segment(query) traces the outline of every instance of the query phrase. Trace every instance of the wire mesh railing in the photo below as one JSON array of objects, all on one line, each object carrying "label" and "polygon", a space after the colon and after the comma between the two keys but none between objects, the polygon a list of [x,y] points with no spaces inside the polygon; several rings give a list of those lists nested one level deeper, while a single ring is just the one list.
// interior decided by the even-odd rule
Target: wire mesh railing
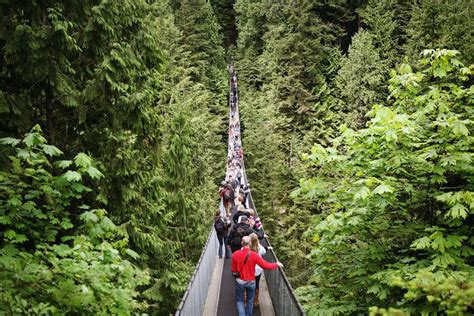
[{"label": "wire mesh railing", "polygon": [[175,316],[189,316],[202,315],[203,313],[211,279],[216,261],[219,244],[214,227],[212,225],[205,245],[203,251],[194,271],[187,289],[176,311]]},{"label": "wire mesh railing", "polygon": [[[295,294],[283,269],[279,268],[275,270],[264,270],[266,281],[275,312],[275,315],[289,316],[298,315],[305,315],[305,313]],[[278,261],[275,253],[267,237],[260,241],[263,246],[270,247],[264,256],[264,259],[269,262],[276,262]],[[257,217],[259,216],[252,196],[250,191],[248,198],[248,204],[250,208],[254,209]],[[243,166],[243,172],[245,181],[248,185],[245,166]]]}]

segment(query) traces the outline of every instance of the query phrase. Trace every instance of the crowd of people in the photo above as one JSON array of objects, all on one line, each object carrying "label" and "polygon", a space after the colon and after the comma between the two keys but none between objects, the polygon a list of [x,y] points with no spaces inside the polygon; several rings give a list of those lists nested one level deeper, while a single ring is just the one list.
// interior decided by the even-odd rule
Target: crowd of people
[{"label": "crowd of people", "polygon": [[250,208],[249,202],[250,186],[245,177],[243,166],[243,159],[244,153],[242,145],[240,129],[240,120],[238,110],[237,77],[234,69],[230,65],[230,93],[229,98],[230,112],[229,121],[227,166],[225,179],[218,190],[225,210],[216,210],[214,225],[219,243],[218,257],[232,258],[231,270],[235,278],[235,287],[236,303],[239,316],[251,316],[254,308],[259,307],[259,282],[263,269],[275,269],[279,266],[283,267],[281,263],[269,263],[262,258],[267,250],[260,242],[266,236],[263,231],[263,226],[254,209]]}]

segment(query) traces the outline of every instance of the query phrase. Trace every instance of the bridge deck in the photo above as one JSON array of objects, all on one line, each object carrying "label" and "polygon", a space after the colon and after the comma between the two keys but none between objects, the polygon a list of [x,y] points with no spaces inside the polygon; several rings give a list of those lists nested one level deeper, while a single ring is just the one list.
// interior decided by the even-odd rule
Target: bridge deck
[{"label": "bridge deck", "polygon": [[[222,315],[229,316],[238,316],[235,298],[235,280],[231,273],[231,259],[225,259],[224,257],[221,259],[217,259],[214,269],[203,314],[206,316]],[[262,275],[260,281],[260,291],[259,295],[260,301],[259,307],[254,309],[253,315],[258,316],[274,316],[275,314],[265,278],[264,272]],[[222,203],[220,206],[222,214],[225,212]],[[247,183],[246,175],[244,172],[243,181]],[[234,215],[236,210],[233,208],[232,216]]]},{"label": "bridge deck", "polygon": [[[235,282],[230,270],[231,259],[222,259],[217,259],[217,260],[207,297],[203,315],[208,316],[220,315],[231,316],[236,316],[237,314],[234,285]],[[267,284],[263,273],[260,282],[260,307],[255,309],[253,315],[258,316],[275,316],[275,314],[270,296],[268,290]]]}]

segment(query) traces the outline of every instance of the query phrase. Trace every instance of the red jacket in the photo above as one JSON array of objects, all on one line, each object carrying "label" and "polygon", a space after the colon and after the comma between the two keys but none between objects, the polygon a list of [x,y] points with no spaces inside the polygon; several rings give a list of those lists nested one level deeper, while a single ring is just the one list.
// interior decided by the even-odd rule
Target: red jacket
[{"label": "red jacket", "polygon": [[[278,265],[275,263],[270,263],[266,261],[257,253],[253,251],[246,247],[233,253],[232,258],[232,263],[231,268],[232,272],[240,272],[240,279],[247,281],[255,280],[255,265],[257,264],[264,269],[270,270],[277,269]],[[244,262],[246,255],[250,250],[250,254],[244,266]]]}]

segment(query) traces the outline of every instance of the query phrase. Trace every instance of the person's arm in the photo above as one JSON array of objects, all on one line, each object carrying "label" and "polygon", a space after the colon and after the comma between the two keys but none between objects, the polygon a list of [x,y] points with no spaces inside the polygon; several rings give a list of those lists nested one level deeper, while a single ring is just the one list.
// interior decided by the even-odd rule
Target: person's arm
[{"label": "person's arm", "polygon": [[236,253],[234,253],[233,255],[232,253],[231,264],[231,271],[233,272],[237,272],[237,266],[235,258],[236,257]]},{"label": "person's arm", "polygon": [[279,265],[277,264],[279,263],[271,263],[264,260],[261,256],[257,255],[256,258],[257,258],[256,263],[257,264],[264,269],[271,270],[277,269]]},{"label": "person's arm", "polygon": [[229,244],[230,246],[232,241],[235,237],[234,229],[231,229],[227,242],[228,246]]}]

